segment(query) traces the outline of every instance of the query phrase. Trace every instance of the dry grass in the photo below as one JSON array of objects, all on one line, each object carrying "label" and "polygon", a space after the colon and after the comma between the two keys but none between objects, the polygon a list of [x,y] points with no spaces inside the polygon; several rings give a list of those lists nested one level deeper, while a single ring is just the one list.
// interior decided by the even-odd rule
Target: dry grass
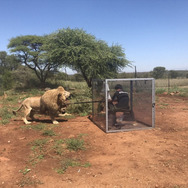
[{"label": "dry grass", "polygon": [[179,95],[180,96],[182,96],[187,97],[188,95],[188,79],[169,79],[171,80],[165,79],[159,79],[155,81],[156,89],[156,94],[161,94],[165,92],[170,93],[168,94],[173,93],[175,93]]},{"label": "dry grass", "polygon": [[166,79],[159,79],[155,80],[155,83],[156,87],[169,87],[167,86],[174,87],[188,87],[188,79],[184,79],[186,78],[182,79],[168,79],[170,80]]}]

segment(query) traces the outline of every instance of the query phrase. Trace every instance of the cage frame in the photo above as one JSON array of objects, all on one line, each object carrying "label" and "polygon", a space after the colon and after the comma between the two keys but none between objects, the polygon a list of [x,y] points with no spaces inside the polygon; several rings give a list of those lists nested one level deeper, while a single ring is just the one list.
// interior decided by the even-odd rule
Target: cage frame
[{"label": "cage frame", "polygon": [[[133,82],[134,81],[151,81],[151,115],[149,116],[153,116],[151,118],[151,126],[140,127],[124,129],[109,130],[109,122],[108,118],[109,116],[109,112],[107,109],[105,112],[105,126],[103,129],[98,122],[93,121],[100,129],[107,133],[124,132],[129,131],[140,130],[151,129],[155,128],[155,79],[153,78],[122,78],[120,79],[107,79],[101,80],[99,81],[103,81],[105,85],[104,91],[105,103],[105,108],[108,109],[108,88],[106,87],[109,81],[110,82],[120,81],[130,82],[130,86],[130,87],[134,87],[132,86],[131,85]],[[133,98],[133,96],[129,97],[131,98],[130,102],[131,109],[132,111],[132,104],[133,102],[131,101]],[[94,116],[94,106],[92,106],[92,113]],[[133,93],[130,88],[130,95],[133,95]],[[92,96],[93,94],[93,90],[95,89],[92,89]],[[99,79],[93,79],[96,81]],[[134,110],[133,111],[134,113]]]},{"label": "cage frame", "polygon": [[152,125],[151,127],[147,126],[149,127],[139,128],[126,129],[114,130],[109,130],[108,119],[109,112],[106,110],[106,126],[105,125],[106,129],[105,131],[106,133],[121,132],[129,131],[140,130],[151,129],[155,128],[155,79],[153,78],[127,78],[125,79],[105,79],[105,102],[106,108],[107,109],[108,109],[108,103],[107,96],[108,94],[106,85],[107,85],[109,81],[113,82],[114,81],[144,81],[148,80],[152,82],[152,110],[151,108],[152,112]]}]

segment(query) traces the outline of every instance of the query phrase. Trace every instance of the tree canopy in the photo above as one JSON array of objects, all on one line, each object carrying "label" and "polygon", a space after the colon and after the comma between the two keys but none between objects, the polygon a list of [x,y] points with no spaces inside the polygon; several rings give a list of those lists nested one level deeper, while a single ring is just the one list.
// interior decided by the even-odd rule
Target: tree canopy
[{"label": "tree canopy", "polygon": [[7,52],[3,51],[0,51],[0,88],[1,90],[4,89],[6,90],[12,88],[14,81],[12,74],[11,70],[12,71],[13,71],[17,69],[19,67],[20,63],[17,58],[13,55],[8,55]]},{"label": "tree canopy", "polygon": [[73,70],[75,70],[82,75],[88,86],[91,87],[91,83],[93,78],[112,78],[116,76],[121,69],[130,64],[130,62],[126,60],[125,55],[121,46],[117,45],[108,46],[106,42],[102,40],[97,40],[92,34],[87,34],[84,30],[80,29],[72,29],[69,28],[65,29],[61,29],[56,32],[49,35],[41,36],[32,35],[20,36],[11,39],[8,48],[10,48],[11,52],[16,54],[21,63],[25,65],[34,71],[43,86],[50,72],[57,70],[63,66],[71,68]]},{"label": "tree canopy", "polygon": [[6,51],[0,51],[0,73],[3,74],[4,74],[4,72],[8,71],[12,71],[16,69],[17,69],[17,68],[20,64],[19,60],[15,57],[17,56],[12,55],[8,55]]},{"label": "tree canopy", "polygon": [[9,48],[11,49],[11,52],[15,53],[21,62],[21,63],[25,65],[34,71],[36,75],[40,81],[42,85],[44,85],[50,71],[56,70],[59,65],[57,63],[51,62],[49,60],[45,50],[44,51],[43,46],[47,41],[47,37],[45,36],[25,35],[27,36],[19,36],[11,39],[9,44],[8,47]]},{"label": "tree canopy", "polygon": [[171,70],[167,73],[170,75],[167,75],[171,78],[177,78],[179,74],[178,73],[177,71]]},{"label": "tree canopy", "polygon": [[152,74],[155,79],[158,79],[163,77],[166,71],[165,67],[162,67],[158,66],[160,67],[155,67],[153,70]]},{"label": "tree canopy", "polygon": [[72,29],[68,28],[57,31],[49,36],[49,42],[45,46],[45,48],[48,52],[49,57],[52,62],[57,62],[72,69],[78,71],[76,72],[81,73],[86,82],[89,87],[91,87],[91,83],[93,78],[109,78],[113,77],[117,74],[119,70],[130,64],[125,58],[125,55],[121,46],[119,45],[112,45],[110,48],[107,43],[101,40],[97,40],[93,35],[87,34],[84,30],[80,29]]}]

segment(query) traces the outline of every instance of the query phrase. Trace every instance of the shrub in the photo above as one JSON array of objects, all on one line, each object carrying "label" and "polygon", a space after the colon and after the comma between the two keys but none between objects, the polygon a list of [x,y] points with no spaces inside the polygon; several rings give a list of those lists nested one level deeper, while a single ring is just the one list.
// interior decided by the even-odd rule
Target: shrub
[{"label": "shrub", "polygon": [[2,79],[2,86],[1,87],[5,89],[3,90],[8,90],[12,88],[14,84],[14,80],[12,76],[11,72],[7,71],[3,74]]},{"label": "shrub", "polygon": [[84,144],[84,140],[82,140],[79,138],[71,138],[66,140],[67,148],[67,149],[75,151],[80,150],[84,150],[85,149]]},{"label": "shrub", "polygon": [[167,91],[165,88],[157,88],[155,92],[155,94],[162,94]]},{"label": "shrub", "polygon": [[4,107],[0,109],[0,113],[1,119],[2,117],[1,123],[5,125],[5,124],[9,123],[9,122],[13,115],[11,114],[13,113],[9,111],[11,110],[6,107]]}]

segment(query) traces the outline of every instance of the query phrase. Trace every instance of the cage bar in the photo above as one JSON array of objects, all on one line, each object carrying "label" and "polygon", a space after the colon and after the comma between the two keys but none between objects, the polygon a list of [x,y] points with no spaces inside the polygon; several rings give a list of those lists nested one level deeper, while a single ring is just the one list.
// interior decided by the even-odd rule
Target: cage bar
[{"label": "cage bar", "polygon": [[[138,130],[149,129],[154,128],[155,124],[155,80],[152,78],[137,78],[133,79],[115,79],[97,80],[93,80],[92,85],[92,100],[98,102],[92,104],[92,119],[95,124],[101,129],[106,132],[116,132],[125,131]],[[127,102],[119,108],[116,100],[111,101],[116,91],[115,87],[118,83],[122,88],[121,93],[124,93],[124,97],[127,97]]]}]

